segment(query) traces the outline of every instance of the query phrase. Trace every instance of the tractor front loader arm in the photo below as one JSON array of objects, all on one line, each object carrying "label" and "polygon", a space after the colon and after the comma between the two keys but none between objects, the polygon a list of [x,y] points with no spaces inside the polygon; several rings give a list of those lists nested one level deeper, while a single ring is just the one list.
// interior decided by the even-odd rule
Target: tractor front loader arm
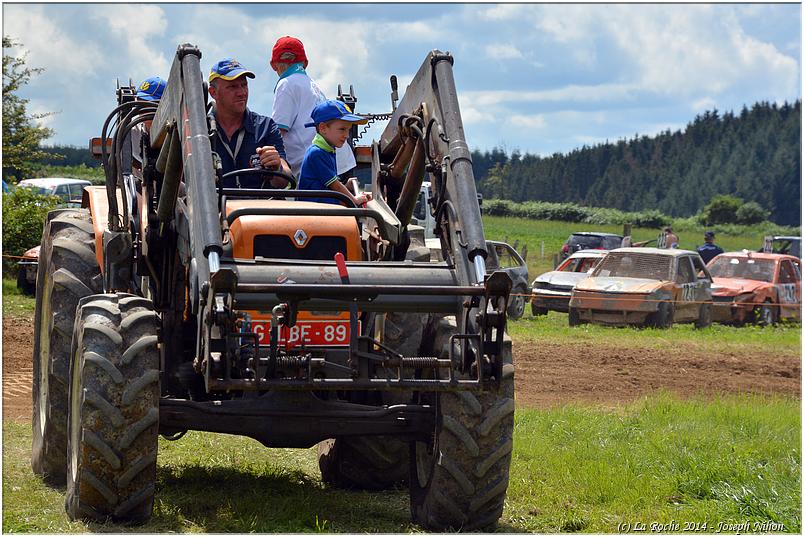
[{"label": "tractor front loader arm", "polygon": [[391,162],[384,171],[378,170],[381,180],[375,183],[380,190],[384,186],[402,224],[406,225],[410,219],[425,171],[431,176],[435,196],[433,201],[441,236],[448,238],[452,232],[457,240],[452,241],[450,254],[460,275],[460,284],[467,285],[482,283],[485,277],[486,247],[469,149],[465,139],[453,74],[453,59],[450,54],[435,50],[430,52],[410,84],[380,138],[379,145],[381,161]]}]

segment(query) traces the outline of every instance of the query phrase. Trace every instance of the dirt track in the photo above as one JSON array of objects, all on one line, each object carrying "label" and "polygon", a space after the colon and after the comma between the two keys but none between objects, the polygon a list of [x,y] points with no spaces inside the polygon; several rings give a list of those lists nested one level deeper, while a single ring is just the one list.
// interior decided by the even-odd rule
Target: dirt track
[{"label": "dirt track", "polygon": [[[575,402],[589,402],[608,406],[630,401],[659,389],[665,389],[682,396],[744,392],[801,395],[801,357],[770,352],[746,355],[733,352],[704,353],[683,348],[659,353],[638,348],[626,349],[608,346],[591,347],[579,344],[552,344],[524,345],[515,343],[514,352],[516,371],[517,406],[545,407]],[[8,317],[3,320],[3,419],[29,421],[31,417],[31,394],[33,318]]]}]

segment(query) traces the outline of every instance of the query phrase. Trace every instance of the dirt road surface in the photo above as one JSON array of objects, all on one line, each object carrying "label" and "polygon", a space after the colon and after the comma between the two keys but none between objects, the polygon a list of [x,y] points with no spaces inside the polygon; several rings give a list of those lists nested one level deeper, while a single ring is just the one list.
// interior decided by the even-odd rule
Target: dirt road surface
[{"label": "dirt road surface", "polygon": [[[521,407],[548,407],[577,402],[612,406],[637,399],[658,390],[667,390],[680,396],[709,395],[744,392],[791,395],[801,397],[801,356],[773,353],[738,353],[734,352],[706,353],[682,348],[660,352],[637,348],[620,348],[606,345],[515,343],[514,349],[517,405]],[[28,318],[8,317],[3,319],[3,420],[31,421],[31,397],[33,316]]]}]

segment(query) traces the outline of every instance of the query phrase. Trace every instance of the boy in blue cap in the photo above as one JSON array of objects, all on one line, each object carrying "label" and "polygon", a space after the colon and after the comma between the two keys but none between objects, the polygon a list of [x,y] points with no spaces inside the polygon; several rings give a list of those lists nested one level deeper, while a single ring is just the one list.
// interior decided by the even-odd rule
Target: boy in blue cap
[{"label": "boy in blue cap", "polygon": [[[341,193],[352,199],[356,205],[361,206],[371,199],[370,193],[359,194],[355,198],[339,180],[337,170],[335,148],[343,146],[349,135],[350,128],[354,124],[365,124],[367,119],[352,113],[342,102],[335,100],[327,100],[315,106],[311,113],[312,123],[306,123],[305,127],[315,127],[317,133],[313,139],[312,144],[307,150],[301,165],[299,184],[299,190],[333,190]],[[309,201],[337,204],[341,203],[333,198],[313,198]]]}]

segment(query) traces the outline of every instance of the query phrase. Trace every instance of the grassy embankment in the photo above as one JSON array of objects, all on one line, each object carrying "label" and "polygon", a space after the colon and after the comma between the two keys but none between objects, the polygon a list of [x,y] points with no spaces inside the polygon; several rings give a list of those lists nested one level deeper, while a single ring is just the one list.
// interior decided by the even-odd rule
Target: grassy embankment
[{"label": "grassy embankment", "polygon": [[[800,402],[786,398],[736,397],[705,401],[695,400],[679,401],[663,394],[613,411],[577,406],[549,410],[519,409],[516,416],[515,443],[507,501],[499,530],[505,532],[621,532],[624,523],[667,524],[695,524],[706,533],[714,533],[720,524],[774,522],[775,532],[801,532]],[[30,472],[30,424],[5,423],[3,447],[3,531],[44,533],[115,532],[238,532],[416,533],[422,530],[409,522],[407,491],[373,492],[333,491],[320,484],[314,450],[266,449],[252,439],[191,432],[177,442],[160,441],[157,491],[153,519],[142,528],[69,522],[63,510],[63,490],[50,489]]]}]

